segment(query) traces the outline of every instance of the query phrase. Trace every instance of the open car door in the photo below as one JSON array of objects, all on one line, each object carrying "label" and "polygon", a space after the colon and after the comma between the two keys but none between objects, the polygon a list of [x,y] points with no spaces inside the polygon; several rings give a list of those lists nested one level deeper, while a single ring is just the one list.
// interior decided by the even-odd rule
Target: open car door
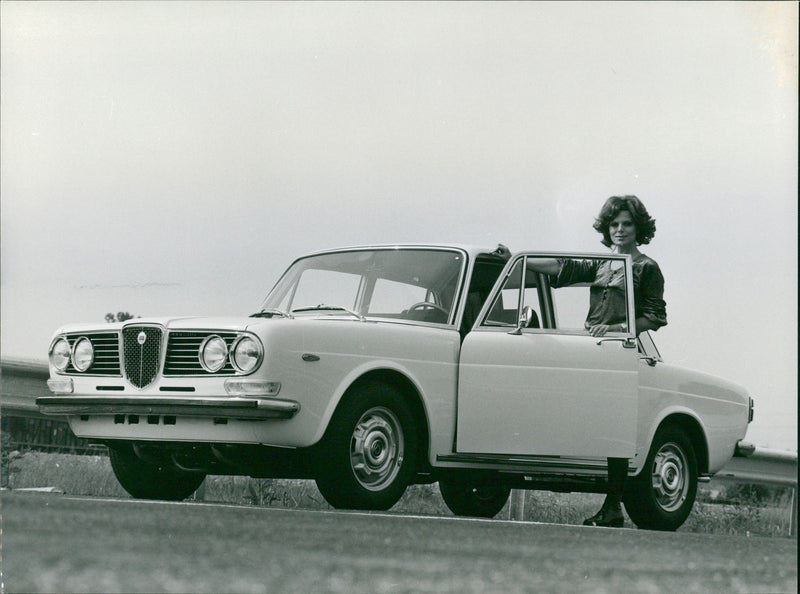
[{"label": "open car door", "polygon": [[[635,448],[638,393],[638,355],[635,336],[632,265],[630,256],[622,255],[528,253],[518,255],[510,260],[462,346],[459,375],[456,450],[459,454],[558,456],[583,458],[634,457]],[[536,264],[553,258],[573,260],[588,268],[599,267],[616,275],[613,283],[626,311],[626,332],[609,332],[602,338],[592,337],[584,327],[592,283],[585,282],[554,289],[555,278],[536,271]],[[595,282],[595,292],[604,290]]]}]

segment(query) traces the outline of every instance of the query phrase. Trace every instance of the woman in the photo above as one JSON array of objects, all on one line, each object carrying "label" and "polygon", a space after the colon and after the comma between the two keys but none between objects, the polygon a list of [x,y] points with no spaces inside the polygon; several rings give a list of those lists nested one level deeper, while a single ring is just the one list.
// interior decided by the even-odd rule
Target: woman
[{"label": "woman", "polygon": [[[657,263],[639,251],[638,246],[650,242],[655,232],[655,223],[640,200],[635,196],[613,196],[607,200],[593,226],[603,237],[602,243],[616,254],[629,254],[632,258],[635,312],[635,334],[666,326],[666,307],[663,298],[664,279]],[[537,262],[536,269],[556,276],[553,286],[563,286],[581,282],[591,282],[590,303],[585,325],[591,336],[602,336],[611,331],[624,332],[628,330],[626,323],[625,278],[613,265],[613,261],[549,260]],[[606,499],[598,513],[584,521],[584,525],[622,527],[624,520],[621,503],[629,460],[622,458],[608,458],[608,486]]]}]

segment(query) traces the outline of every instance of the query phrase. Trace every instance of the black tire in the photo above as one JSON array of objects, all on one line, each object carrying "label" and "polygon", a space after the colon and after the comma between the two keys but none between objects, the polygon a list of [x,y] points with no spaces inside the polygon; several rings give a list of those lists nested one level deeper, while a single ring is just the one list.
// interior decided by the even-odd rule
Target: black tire
[{"label": "black tire", "polygon": [[497,515],[507,502],[510,494],[510,487],[502,484],[493,483],[473,484],[458,480],[442,479],[439,483],[440,492],[447,507],[457,516],[463,516],[487,518],[492,518]]},{"label": "black tire", "polygon": [[359,386],[347,394],[334,415],[321,445],[316,475],[316,484],[329,505],[339,509],[387,510],[400,499],[414,474],[418,440],[416,424],[408,406],[399,391],[390,385],[381,383],[370,383]]},{"label": "black tire", "polygon": [[132,497],[142,499],[179,501],[185,499],[195,492],[205,479],[205,474],[185,472],[165,464],[156,464],[145,461],[136,456],[132,450],[117,448],[110,448],[109,453],[111,465],[117,479],[121,485]]},{"label": "black tire", "polygon": [[639,475],[633,479],[625,495],[625,508],[632,521],[640,528],[665,531],[676,531],[689,516],[695,500],[697,488],[697,464],[695,451],[690,439],[681,428],[674,426],[665,426],[657,431],[645,465]]}]

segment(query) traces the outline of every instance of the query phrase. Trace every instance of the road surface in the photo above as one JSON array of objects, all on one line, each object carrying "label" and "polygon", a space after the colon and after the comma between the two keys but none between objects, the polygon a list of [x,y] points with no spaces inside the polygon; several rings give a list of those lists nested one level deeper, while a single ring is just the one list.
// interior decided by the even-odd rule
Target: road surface
[{"label": "road surface", "polygon": [[250,593],[365,592],[373,593],[462,592],[797,592],[797,540],[785,538],[757,538],[573,526],[391,514],[294,510],[199,503],[175,503],[87,498],[5,491],[2,495],[2,564],[5,592],[235,592]]}]

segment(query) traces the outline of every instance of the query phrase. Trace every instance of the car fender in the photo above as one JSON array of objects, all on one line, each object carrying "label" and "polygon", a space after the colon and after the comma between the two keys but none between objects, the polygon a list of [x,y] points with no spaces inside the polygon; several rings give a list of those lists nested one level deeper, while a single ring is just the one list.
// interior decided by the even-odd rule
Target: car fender
[{"label": "car fender", "polygon": [[359,380],[372,373],[389,371],[402,375],[413,387],[417,394],[426,419],[430,418],[424,390],[412,370],[396,361],[385,359],[366,361],[350,370],[335,389],[321,418],[318,428],[318,433],[314,437],[314,443],[318,442],[324,435],[336,410],[339,406],[347,393]]},{"label": "car fender", "polygon": [[695,455],[697,456],[698,468],[707,468],[709,463],[709,448],[707,431],[703,421],[695,412],[686,406],[680,405],[671,405],[662,409],[654,416],[637,448],[635,463],[636,475],[643,469],[653,443],[656,433],[661,426],[674,420],[679,426],[685,425],[686,421],[677,417],[682,417],[690,419],[697,425],[697,433],[693,436],[697,440],[702,440],[702,447],[695,446]]}]

